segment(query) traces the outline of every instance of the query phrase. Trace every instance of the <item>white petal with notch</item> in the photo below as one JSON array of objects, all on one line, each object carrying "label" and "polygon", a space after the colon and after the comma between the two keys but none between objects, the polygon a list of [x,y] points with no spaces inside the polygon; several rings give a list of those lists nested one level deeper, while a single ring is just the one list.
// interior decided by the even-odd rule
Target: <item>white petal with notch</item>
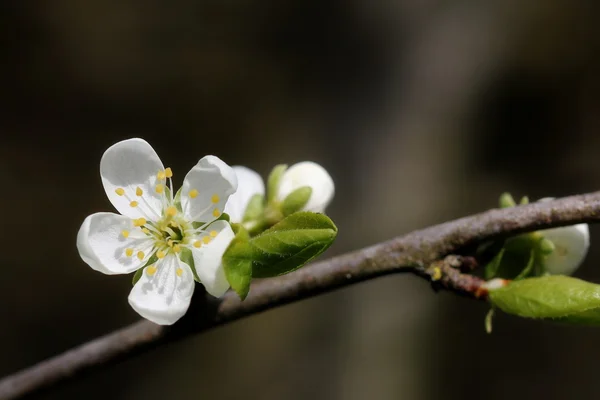
[{"label": "white petal with notch", "polygon": [[191,170],[186,176],[182,185],[181,198],[182,209],[186,218],[191,221],[206,222],[212,221],[221,215],[229,198],[237,189],[237,178],[235,173],[231,167],[215,156],[204,156]]},{"label": "white petal with notch", "polygon": [[[152,220],[159,218],[162,208],[162,194],[156,193],[156,185],[165,183],[158,181],[157,174],[164,169],[162,162],[150,144],[142,139],[136,138],[116,143],[105,151],[100,164],[100,170],[102,182],[107,195],[114,207],[123,215],[133,218],[143,217]],[[124,194],[120,195],[115,192],[123,188]]]},{"label": "white petal with notch", "polygon": [[191,269],[188,265],[180,261],[175,255],[170,254],[154,266],[145,267],[140,278],[131,291],[128,300],[131,307],[143,317],[159,325],[171,325],[181,318],[187,311],[194,291],[194,281]]},{"label": "white petal with notch", "polygon": [[[192,254],[197,275],[209,294],[218,297],[222,296],[230,286],[226,278],[222,263],[222,258],[225,251],[234,237],[231,227],[226,221],[216,221],[206,229],[210,232],[214,231],[216,236],[212,238],[208,244],[204,244],[199,248],[192,247]],[[203,237],[207,236],[211,237],[210,233],[199,236],[197,239],[202,241]]]},{"label": "white petal with notch", "polygon": [[124,274],[133,272],[142,267],[149,257],[152,246],[152,240],[142,233],[140,227],[134,227],[133,222],[130,218],[113,213],[102,212],[90,215],[84,221],[77,235],[77,246],[80,256],[93,269],[106,274]]}]

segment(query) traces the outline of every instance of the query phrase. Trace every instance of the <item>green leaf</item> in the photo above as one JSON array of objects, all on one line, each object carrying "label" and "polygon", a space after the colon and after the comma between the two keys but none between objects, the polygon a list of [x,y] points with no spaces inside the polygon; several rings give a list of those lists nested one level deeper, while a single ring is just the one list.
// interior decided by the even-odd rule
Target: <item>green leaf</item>
[{"label": "green leaf", "polygon": [[254,194],[250,199],[247,206],[243,216],[242,222],[254,221],[260,219],[264,211],[264,196],[260,194]]},{"label": "green leaf", "polygon": [[484,275],[486,280],[489,280],[495,277],[496,277],[499,268],[504,254],[505,250],[503,247],[486,266]]},{"label": "green leaf", "polygon": [[143,268],[139,268],[135,273],[132,279],[132,285],[134,285],[138,282],[141,277],[143,273]]},{"label": "green leaf", "polygon": [[282,210],[284,216],[287,216],[301,210],[308,202],[312,194],[312,188],[308,186],[304,186],[297,189],[291,192],[283,201],[281,210]]},{"label": "green leaf", "polygon": [[192,271],[193,275],[195,281],[200,282],[200,280],[197,274],[195,267],[195,263],[193,257],[193,255],[191,249],[184,247],[182,247],[179,256],[181,261],[189,265]]},{"label": "green leaf", "polygon": [[233,224],[232,227],[236,233],[234,238],[229,245],[223,256],[222,261],[226,277],[233,290],[237,293],[243,301],[248,294],[252,277],[252,271],[253,257],[256,251],[249,242],[250,238],[248,232],[239,224]]},{"label": "green leaf", "polygon": [[525,205],[529,204],[529,200],[528,196],[523,196],[520,201],[519,204],[521,205]]},{"label": "green leaf", "polygon": [[491,334],[492,332],[492,328],[493,318],[495,311],[494,307],[492,307],[488,312],[486,315],[484,322],[486,333]]},{"label": "green leaf", "polygon": [[[176,193],[174,199],[174,203],[175,207],[180,211],[178,212],[182,212],[181,198],[182,186]],[[168,191],[168,188],[167,189]]]},{"label": "green leaf", "polygon": [[[506,279],[515,279],[522,274],[525,269],[528,274],[532,272],[526,268],[530,265],[532,250],[537,249],[538,244],[534,236],[530,234],[523,234],[511,238],[505,241],[503,249],[504,251],[502,258],[495,269],[495,275],[492,277],[500,277]],[[535,268],[535,258],[534,263],[530,268]]]},{"label": "green leaf", "polygon": [[516,204],[514,199],[510,193],[506,192],[502,194],[501,195],[499,199],[499,204],[500,208],[508,208],[516,206]]},{"label": "green leaf", "polygon": [[132,279],[132,285],[134,285],[138,282],[142,275],[144,268],[155,263],[158,259],[156,255],[156,253],[154,253],[147,261],[143,266],[136,271]]},{"label": "green leaf", "polygon": [[531,278],[512,282],[508,286],[490,291],[489,296],[490,302],[505,312],[526,318],[551,319],[561,322],[576,324],[600,325],[600,285],[595,284],[571,277],[557,275]]},{"label": "green leaf", "polygon": [[515,280],[521,280],[525,278],[530,275],[533,269],[535,262],[536,257],[535,254],[535,250],[531,248],[529,259],[526,266],[514,279]]},{"label": "green leaf", "polygon": [[550,240],[546,238],[542,238],[539,243],[539,248],[541,253],[545,256],[549,255],[554,252],[555,248],[555,247],[554,243]]},{"label": "green leaf", "polygon": [[250,240],[251,246],[258,250],[254,255],[253,272],[253,277],[261,278],[277,276],[296,270],[326,250],[333,242],[337,234],[337,227],[328,217],[322,214],[307,212],[298,212],[289,216],[272,227]]},{"label": "green leaf", "polygon": [[131,280],[131,284],[134,285],[139,281],[142,276],[142,272],[144,272],[144,268],[145,268],[149,265],[151,265],[158,261],[158,257],[156,257],[156,253],[155,253],[150,256],[150,257],[142,267],[136,271],[135,270],[135,274],[133,274],[133,279]]},{"label": "green leaf", "polygon": [[223,220],[227,222],[230,222],[230,216],[226,213],[221,213],[221,215],[217,218],[212,221],[209,222],[195,221],[192,222],[192,226],[194,229],[198,229],[202,228],[205,229],[213,223],[220,220]]},{"label": "green leaf", "polygon": [[221,215],[216,219],[212,222],[211,223],[211,224],[217,221],[224,220],[222,221],[230,222],[230,218],[229,214],[225,213],[221,213]]},{"label": "green leaf", "polygon": [[279,186],[280,180],[283,174],[287,169],[287,165],[281,164],[274,167],[269,176],[267,182],[267,203],[272,203],[276,198],[279,190]]}]

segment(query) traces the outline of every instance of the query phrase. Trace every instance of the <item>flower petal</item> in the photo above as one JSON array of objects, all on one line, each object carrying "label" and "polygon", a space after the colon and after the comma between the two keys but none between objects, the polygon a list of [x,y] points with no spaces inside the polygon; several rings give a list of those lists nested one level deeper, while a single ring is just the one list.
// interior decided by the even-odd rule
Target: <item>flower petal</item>
[{"label": "flower petal", "polygon": [[233,169],[236,174],[238,185],[237,191],[229,197],[224,210],[230,217],[231,222],[241,222],[249,202],[252,197],[257,194],[264,195],[265,193],[265,185],[260,175],[255,171],[243,166],[232,166]]},{"label": "flower petal", "polygon": [[[197,239],[203,243],[200,248],[191,247],[196,271],[198,277],[208,293],[216,297],[222,296],[230,286],[226,278],[222,264],[222,257],[234,236],[231,226],[225,221],[216,221],[208,227],[208,233],[198,236]],[[205,237],[211,238],[208,244],[204,243]]]},{"label": "flower petal", "polygon": [[[77,235],[77,248],[82,259],[93,269],[106,274],[126,274],[141,268],[150,256],[153,243],[139,228],[134,227],[132,219],[117,214],[104,212],[90,215],[84,221]],[[128,249],[132,250],[131,255],[127,255]]]},{"label": "flower petal", "polygon": [[587,224],[579,224],[570,226],[539,231],[543,236],[553,242],[555,249],[552,253],[545,258],[544,264],[548,273],[553,274],[570,275],[576,271],[586,257],[589,246],[589,229]]},{"label": "flower petal", "polygon": [[[156,194],[157,174],[164,169],[162,162],[152,147],[144,139],[135,138],[116,143],[104,152],[100,165],[100,171],[103,184],[108,197],[115,208],[123,215],[133,218],[143,217],[152,220],[158,219],[162,208],[164,194]],[[116,191],[123,188],[123,194],[119,195]]]},{"label": "flower petal", "polygon": [[278,199],[282,201],[292,192],[301,187],[308,186],[312,188],[312,193],[308,202],[302,210],[316,212],[323,212],[334,196],[334,184],[332,178],[325,169],[318,164],[309,161],[305,161],[293,165],[285,171],[281,178],[278,195]]},{"label": "flower petal", "polygon": [[128,300],[133,309],[143,317],[159,325],[171,325],[185,314],[189,306],[194,289],[194,278],[190,267],[175,256],[171,254],[155,265],[145,268],[139,280],[134,286],[130,293]]},{"label": "flower petal", "polygon": [[233,169],[216,156],[205,156],[191,170],[186,176],[183,183],[181,195],[181,201],[183,212],[187,219],[191,221],[208,222],[212,221],[220,216],[230,195],[232,195],[237,189],[237,178]]}]

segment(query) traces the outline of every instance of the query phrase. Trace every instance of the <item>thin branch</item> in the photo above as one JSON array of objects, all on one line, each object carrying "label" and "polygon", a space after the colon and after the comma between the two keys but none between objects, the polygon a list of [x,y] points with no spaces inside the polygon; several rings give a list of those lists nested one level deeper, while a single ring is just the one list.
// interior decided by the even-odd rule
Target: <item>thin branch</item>
[{"label": "thin branch", "polygon": [[0,399],[14,399],[76,376],[83,372],[115,362],[168,342],[172,342],[262,311],[307,298],[345,286],[388,274],[402,272],[412,272],[443,288],[474,297],[485,298],[485,293],[479,291],[482,280],[459,272],[454,266],[471,263],[469,258],[443,259],[448,255],[485,241],[535,230],[600,220],[600,192],[569,197],[552,201],[505,209],[496,209],[417,231],[379,244],[306,266],[296,272],[280,277],[255,282],[246,300],[242,302],[232,291],[220,299],[196,295],[193,303],[185,317],[171,327],[159,326],[147,321],[142,321],[92,341],[0,380]]}]

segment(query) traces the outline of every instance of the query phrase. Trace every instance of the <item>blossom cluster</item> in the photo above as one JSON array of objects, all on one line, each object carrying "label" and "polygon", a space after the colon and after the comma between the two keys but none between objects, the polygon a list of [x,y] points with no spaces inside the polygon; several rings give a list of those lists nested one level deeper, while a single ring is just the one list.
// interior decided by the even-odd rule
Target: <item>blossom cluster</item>
[{"label": "blossom cluster", "polygon": [[[77,235],[77,247],[81,257],[92,269],[107,274],[124,274],[136,272],[134,284],[128,298],[130,306],[143,317],[158,324],[169,325],[181,318],[187,311],[195,288],[195,281],[200,282],[209,294],[220,297],[231,287],[223,270],[222,257],[235,235],[230,224],[242,221],[251,197],[265,194],[264,182],[256,172],[241,166],[231,167],[216,156],[205,156],[188,172],[179,191],[174,191],[172,182],[173,170],[164,166],[154,149],[144,140],[136,138],[116,143],[105,151],[100,163],[101,180],[109,200],[119,213],[101,212],[90,215],[84,221]],[[311,162],[302,162],[287,169],[281,177],[277,190],[277,199],[282,203],[291,192],[307,186],[310,193],[301,209],[316,212],[323,212],[333,197],[334,187],[331,177],[321,166]]]}]

